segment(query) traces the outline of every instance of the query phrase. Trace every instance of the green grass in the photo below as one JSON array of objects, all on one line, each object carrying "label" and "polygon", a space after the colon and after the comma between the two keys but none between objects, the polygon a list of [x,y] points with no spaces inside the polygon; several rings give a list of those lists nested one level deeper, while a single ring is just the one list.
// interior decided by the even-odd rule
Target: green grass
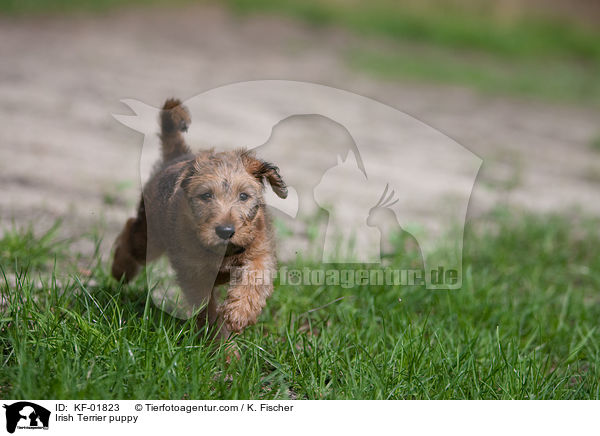
[{"label": "green grass", "polygon": [[[240,14],[272,12],[300,19],[317,26],[332,25],[343,27],[363,35],[381,36],[401,41],[411,40],[454,49],[472,49],[495,53],[504,56],[534,57],[555,56],[600,62],[600,32],[591,25],[582,26],[572,19],[567,19],[552,7],[541,9],[523,4],[507,15],[505,2],[482,2],[466,0],[433,0],[417,2],[399,2],[391,0],[354,1],[324,0],[225,0],[226,4],[233,10]],[[0,0],[0,14],[29,14],[62,13],[76,11],[105,11],[125,6],[172,5],[173,1],[159,0]],[[178,0],[175,4],[208,3],[208,0]]]},{"label": "green grass", "polygon": [[57,14],[79,12],[83,12],[100,13],[124,7],[135,7],[158,6],[170,4],[182,4],[191,3],[192,0],[91,0],[0,0],[0,14],[4,14],[16,16],[23,15]]},{"label": "green grass", "polygon": [[[226,363],[226,350],[208,345],[203,332],[195,332],[191,323],[172,318],[153,305],[144,289],[144,277],[125,287],[110,279],[106,262],[97,259],[90,277],[73,276],[63,284],[37,260],[30,265],[17,240],[31,241],[28,232],[10,231],[0,244],[5,279],[1,285],[3,304],[0,314],[0,396],[7,398],[162,398],[166,399],[199,398],[228,399],[238,398],[381,399],[510,398],[579,399],[600,398],[600,334],[597,323],[600,318],[600,268],[598,223],[554,216],[517,215],[499,211],[489,216],[484,225],[469,226],[466,233],[464,288],[458,291],[428,291],[419,287],[320,287],[278,286],[258,324],[237,337],[241,359]],[[400,252],[390,259],[395,266],[414,265],[418,260]],[[52,246],[45,253],[46,265],[54,265]]]},{"label": "green grass", "polygon": [[514,17],[507,19],[502,16],[501,5],[492,2],[446,1],[400,2],[389,0],[374,0],[369,2],[325,0],[227,0],[232,8],[241,13],[264,12],[275,12],[301,19],[315,25],[337,25],[364,35],[382,36],[401,41],[411,40],[454,49],[472,49],[495,53],[503,56],[534,57],[559,56],[600,62],[600,32],[592,30],[591,26],[583,27],[556,15],[542,14],[522,5]]},{"label": "green grass", "polygon": [[538,12],[523,5],[511,20],[502,16],[501,3],[458,1],[426,1],[414,4],[384,0],[367,2],[326,0],[228,0],[231,7],[240,13],[273,12],[300,19],[316,26],[339,26],[367,38],[385,38],[391,41],[386,50],[373,50],[372,46],[350,48],[346,56],[351,67],[390,79],[413,79],[465,86],[489,93],[514,95],[561,101],[600,105],[600,32],[566,19]]},{"label": "green grass", "polygon": [[590,145],[591,149],[596,151],[600,152],[600,135],[598,136],[597,136],[591,141]]},{"label": "green grass", "polygon": [[0,240],[0,265],[11,270],[21,270],[27,268],[46,270],[53,265],[48,263],[49,260],[60,260],[64,257],[68,242],[63,240],[58,240],[57,235],[60,224],[58,220],[54,225],[41,235],[35,235],[32,227],[20,228],[13,224],[12,228],[4,232]]},{"label": "green grass", "polygon": [[559,61],[547,61],[543,62],[526,60],[510,61],[495,59],[488,56],[479,56],[475,60],[471,57],[429,50],[418,50],[412,49],[389,51],[377,51],[361,49],[349,50],[346,56],[349,66],[385,79],[407,79],[425,84],[429,83],[450,84],[472,88],[485,94],[504,95],[539,98],[550,101],[574,102],[596,106],[600,106],[600,68]]}]

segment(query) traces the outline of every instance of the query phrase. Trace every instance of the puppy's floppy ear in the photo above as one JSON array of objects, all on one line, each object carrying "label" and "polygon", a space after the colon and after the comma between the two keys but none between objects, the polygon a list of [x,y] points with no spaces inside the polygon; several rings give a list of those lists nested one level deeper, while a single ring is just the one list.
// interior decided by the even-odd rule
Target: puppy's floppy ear
[{"label": "puppy's floppy ear", "polygon": [[186,193],[188,192],[189,184],[191,181],[191,176],[194,174],[195,170],[193,163],[190,163],[185,166],[181,172],[177,177],[176,186],[175,184],[175,189],[181,188]]},{"label": "puppy's floppy ear", "polygon": [[288,194],[288,190],[286,184],[279,173],[279,168],[271,163],[263,161],[254,157],[253,153],[249,151],[241,151],[240,155],[243,163],[248,173],[255,177],[260,183],[264,183],[265,178],[267,180],[275,193],[281,198],[286,198]]}]

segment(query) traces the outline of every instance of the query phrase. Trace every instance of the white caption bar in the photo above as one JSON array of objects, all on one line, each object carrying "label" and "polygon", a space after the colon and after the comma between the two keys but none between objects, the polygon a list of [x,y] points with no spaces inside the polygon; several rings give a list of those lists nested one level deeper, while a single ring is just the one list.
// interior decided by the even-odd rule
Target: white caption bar
[{"label": "white caption bar", "polygon": [[[296,434],[310,432],[318,434],[388,434],[392,431],[407,434],[503,435],[512,434],[572,434],[591,430],[598,432],[597,415],[599,403],[595,401],[350,401],[223,401],[210,400],[178,401],[89,401],[3,400],[2,429],[19,436],[36,435],[100,435],[165,434],[205,434],[213,431],[225,434],[264,435]],[[41,434],[34,430],[44,430]]]}]

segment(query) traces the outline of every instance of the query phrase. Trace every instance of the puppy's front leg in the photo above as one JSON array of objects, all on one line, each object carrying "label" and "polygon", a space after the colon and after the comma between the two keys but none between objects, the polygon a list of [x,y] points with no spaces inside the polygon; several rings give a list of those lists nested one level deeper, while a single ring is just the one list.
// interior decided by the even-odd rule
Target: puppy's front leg
[{"label": "puppy's front leg", "polygon": [[218,299],[218,289],[214,287],[211,297],[206,307],[198,316],[196,321],[198,330],[202,330],[208,323],[212,330],[211,334],[214,339],[227,340],[230,334],[230,333],[221,316],[219,316],[219,308],[217,303]]},{"label": "puppy's front leg", "polygon": [[232,273],[232,283],[227,293],[225,301],[219,310],[224,322],[226,328],[231,331],[238,333],[248,326],[254,324],[260,314],[273,290],[273,277],[275,261],[272,257],[265,255],[265,256],[254,259],[235,271],[235,280]]}]

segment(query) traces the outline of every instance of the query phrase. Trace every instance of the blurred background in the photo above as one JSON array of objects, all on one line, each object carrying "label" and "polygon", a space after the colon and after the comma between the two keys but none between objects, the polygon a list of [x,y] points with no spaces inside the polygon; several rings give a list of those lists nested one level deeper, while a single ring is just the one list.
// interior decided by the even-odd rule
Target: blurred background
[{"label": "blurred background", "polygon": [[119,100],[133,97],[157,108],[167,96],[177,96],[184,100],[219,85],[255,79],[282,79],[307,81],[340,88],[376,99],[409,114],[449,136],[484,159],[468,212],[471,218],[501,203],[542,213],[550,211],[600,214],[600,2],[593,0],[499,1],[475,0],[433,1],[283,0],[173,1],[161,0],[0,0],[0,214],[2,227],[16,223],[48,226],[58,217],[66,222],[61,231],[77,234],[99,227],[105,230],[109,244],[127,216],[132,215],[139,192],[139,160],[142,136],[117,122],[110,114],[132,114]]}]

